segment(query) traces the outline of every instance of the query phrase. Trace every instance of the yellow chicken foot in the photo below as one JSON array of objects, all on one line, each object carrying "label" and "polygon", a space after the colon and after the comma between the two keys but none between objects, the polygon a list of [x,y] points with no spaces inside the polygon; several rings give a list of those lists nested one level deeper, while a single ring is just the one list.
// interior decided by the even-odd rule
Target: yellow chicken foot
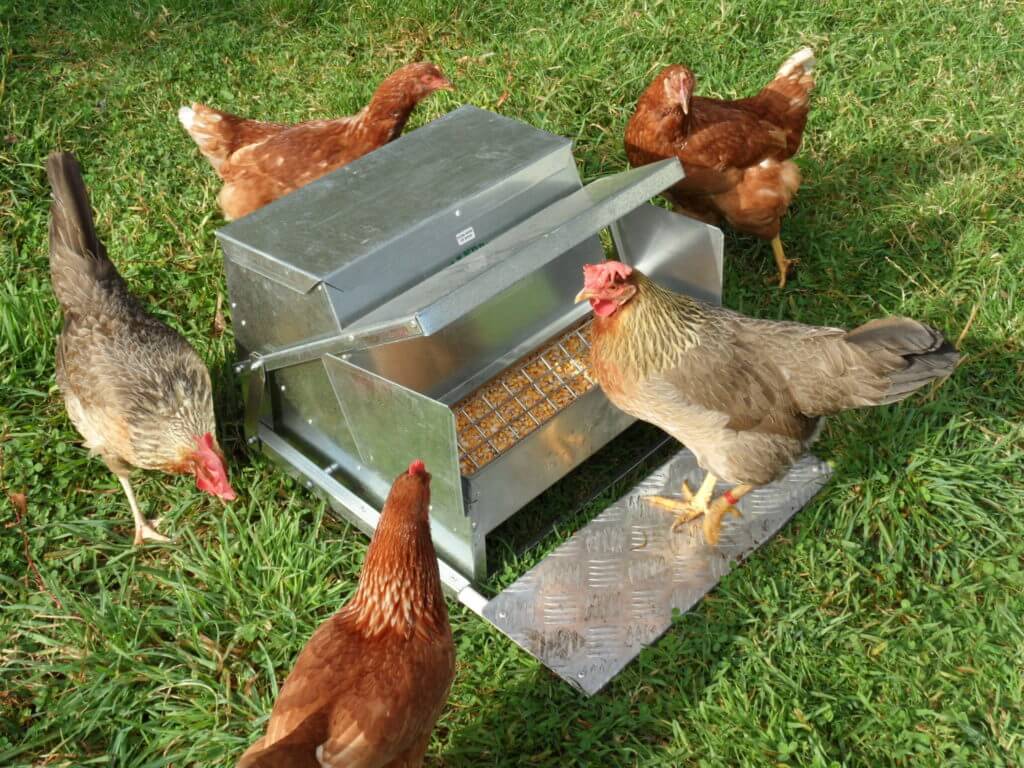
[{"label": "yellow chicken foot", "polygon": [[708,472],[696,495],[692,492],[685,480],[682,485],[682,500],[675,498],[659,496],[646,497],[646,501],[655,506],[678,513],[672,525],[672,531],[676,530],[683,525],[707,513],[709,502],[718,478]]},{"label": "yellow chicken foot", "polygon": [[134,544],[137,546],[142,545],[144,541],[171,542],[169,538],[159,533],[156,528],[159,523],[159,519],[151,521],[146,520],[139,509],[131,484],[127,477],[118,476],[129,502],[134,517],[135,529]]},{"label": "yellow chicken foot", "polygon": [[684,524],[704,515],[703,528],[706,541],[713,546],[718,543],[722,521],[725,515],[730,513],[738,517],[742,516],[739,510],[734,506],[739,500],[753,489],[753,485],[740,485],[723,494],[712,502],[709,501],[718,479],[710,473],[706,476],[696,495],[692,493],[687,483],[683,482],[682,491],[683,499],[655,496],[645,498],[648,502],[655,506],[676,512],[677,516],[672,526],[673,532]]},{"label": "yellow chicken foot", "polygon": [[779,275],[779,280],[778,287],[781,289],[785,287],[787,279],[787,275],[790,267],[798,262],[798,259],[791,260],[786,258],[780,237],[777,236],[771,240],[771,244]]},{"label": "yellow chicken foot", "polygon": [[741,511],[734,506],[741,498],[754,489],[755,486],[745,484],[737,486],[723,494],[712,502],[709,506],[703,522],[703,529],[706,541],[713,546],[717,544],[719,538],[722,520],[726,514],[730,513],[738,518],[742,517]]}]

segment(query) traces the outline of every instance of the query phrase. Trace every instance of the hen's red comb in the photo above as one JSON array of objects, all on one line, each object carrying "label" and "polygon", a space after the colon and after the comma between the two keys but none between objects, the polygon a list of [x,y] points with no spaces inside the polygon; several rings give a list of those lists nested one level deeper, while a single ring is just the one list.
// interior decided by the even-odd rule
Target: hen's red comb
[{"label": "hen's red comb", "polygon": [[606,261],[602,263],[584,265],[584,287],[590,289],[600,289],[609,287],[628,278],[632,272],[632,268],[622,262],[614,261]]},{"label": "hen's red comb", "polygon": [[425,474],[426,470],[424,462],[420,459],[416,459],[411,462],[408,468],[408,474],[412,476]]}]

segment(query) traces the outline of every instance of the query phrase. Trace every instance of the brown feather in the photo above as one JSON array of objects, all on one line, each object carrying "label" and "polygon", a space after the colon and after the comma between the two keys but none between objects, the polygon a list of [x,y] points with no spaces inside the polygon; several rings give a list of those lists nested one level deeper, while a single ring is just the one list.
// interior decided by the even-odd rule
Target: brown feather
[{"label": "brown feather", "polygon": [[238,768],[275,768],[286,765],[317,765],[317,749],[322,764],[363,768],[420,764],[435,723],[442,710],[454,673],[454,648],[435,555],[429,532],[429,475],[407,472],[398,477],[386,502],[363,567],[358,588],[350,602],[317,629],[298,658],[274,706],[266,736],[251,747],[238,764]]},{"label": "brown feather", "polygon": [[809,93],[813,85],[813,57],[806,49],[788,59],[771,83],[754,97],[732,101],[693,96],[685,114],[672,84],[695,82],[689,70],[677,65],[663,69],[641,96],[625,132],[626,155],[634,167],[675,156],[683,165],[687,176],[667,193],[681,210],[701,220],[716,224],[723,217],[737,230],[767,239],[778,236],[781,220],[802,180],[798,168],[789,160],[799,148],[809,109]]},{"label": "brown feather", "polygon": [[356,115],[329,120],[314,120],[290,126],[249,120],[198,105],[179,113],[180,119],[225,183],[217,199],[227,219],[239,218],[351,162],[398,137],[418,102],[437,89],[451,87],[439,68],[428,62],[418,62],[401,68],[381,83],[367,106]]},{"label": "brown feather", "polygon": [[288,128],[286,124],[247,119],[194,102],[191,107],[191,114],[184,108],[179,114],[179,118],[182,122],[202,153],[216,170],[233,154],[243,147],[264,141]]}]

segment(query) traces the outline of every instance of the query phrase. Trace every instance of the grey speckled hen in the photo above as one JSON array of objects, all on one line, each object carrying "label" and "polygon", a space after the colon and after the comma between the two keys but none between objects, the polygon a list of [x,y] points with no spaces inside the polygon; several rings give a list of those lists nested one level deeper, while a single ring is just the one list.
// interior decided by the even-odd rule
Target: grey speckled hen
[{"label": "grey speckled hen", "polygon": [[215,436],[215,423],[210,378],[203,361],[183,337],[146,312],[128,290],[96,234],[89,200],[77,160],[68,153],[53,153],[48,160],[47,170],[53,193],[50,227],[50,258],[52,286],[64,313],[63,329],[57,342],[56,375],[70,418],[83,437],[86,447],[103,459],[122,484],[135,518],[135,544],[145,539],[167,541],[140,512],[129,478],[132,467],[195,474],[197,487],[226,500],[235,498]]},{"label": "grey speckled hen", "polygon": [[[576,300],[589,299],[595,315],[592,331],[592,369],[610,402],[635,417],[657,425],[691,449],[708,474],[696,495],[684,486],[682,500],[657,497],[652,502],[678,512],[676,525],[704,515],[704,533],[710,544],[716,543],[722,518],[737,500],[757,486],[777,480],[816,439],[824,416],[850,409],[898,402],[928,383],[950,375],[960,356],[938,331],[912,319],[896,317],[875,320],[852,330],[755,319],[665,290],[638,271],[616,261],[584,267],[584,286]],[[717,479],[737,486],[710,502]]]}]

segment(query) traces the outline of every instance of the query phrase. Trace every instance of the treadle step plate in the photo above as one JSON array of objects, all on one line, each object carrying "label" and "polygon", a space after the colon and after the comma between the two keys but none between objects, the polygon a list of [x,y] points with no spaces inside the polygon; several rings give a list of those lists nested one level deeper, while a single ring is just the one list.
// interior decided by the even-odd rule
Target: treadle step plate
[{"label": "treadle step plate", "polygon": [[[642,497],[653,495],[677,496],[685,479],[695,491],[704,477],[692,453],[685,448],[570,538],[527,573],[488,602],[482,613],[501,631],[576,688],[592,696],[670,626],[674,610],[687,612],[730,571],[733,563],[740,562],[771,537],[826,484],[831,471],[815,456],[805,456],[779,481],[749,494],[737,504],[744,517],[725,517],[717,549],[706,544],[699,518],[672,534],[673,513],[647,504]],[[727,489],[720,484],[715,495]]]}]

